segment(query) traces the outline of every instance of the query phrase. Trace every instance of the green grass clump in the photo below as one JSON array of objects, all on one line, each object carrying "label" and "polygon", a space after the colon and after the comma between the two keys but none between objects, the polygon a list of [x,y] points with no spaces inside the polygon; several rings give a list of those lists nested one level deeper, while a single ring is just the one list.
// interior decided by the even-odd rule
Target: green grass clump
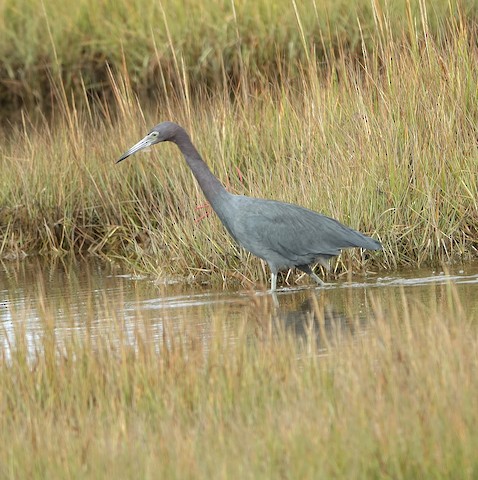
[{"label": "green grass clump", "polygon": [[1,119],[9,119],[22,108],[45,110],[51,108],[51,75],[59,75],[67,89],[80,99],[86,90],[88,97],[111,97],[112,91],[108,79],[108,65],[116,70],[127,64],[133,87],[143,100],[157,98],[157,85],[165,81],[173,90],[182,88],[181,66],[185,66],[194,91],[223,84],[232,90],[241,88],[246,73],[248,83],[261,84],[265,81],[283,81],[284,72],[295,77],[300,71],[300,65],[312,55],[322,64],[342,51],[356,58],[362,57],[362,40],[368,49],[375,45],[378,24],[382,34],[415,43],[423,30],[439,41],[453,22],[473,23],[477,13],[476,2],[453,2],[437,0],[427,10],[423,0],[402,0],[390,2],[363,0],[292,1],[288,0],[225,1],[165,0],[160,2],[138,1],[47,0],[39,3],[23,0],[4,0],[0,6],[0,100],[2,107]]},{"label": "green grass clump", "polygon": [[[364,325],[351,319],[347,328],[326,327],[323,304],[315,303],[316,328],[304,328],[304,336],[297,339],[271,310],[268,297],[255,298],[232,319],[226,310],[207,315],[202,336],[193,323],[173,324],[164,313],[153,319],[123,320],[114,299],[100,301],[95,293],[86,298],[81,316],[68,318],[68,295],[64,299],[66,309],[58,309],[58,301],[50,307],[40,287],[31,300],[39,316],[35,326],[22,320],[27,312],[18,307],[12,311],[13,330],[3,331],[0,385],[0,424],[3,440],[0,449],[0,476],[7,478],[299,478],[475,478],[477,470],[478,427],[476,357],[478,341],[475,319],[463,310],[453,288],[448,288],[447,303],[424,305],[402,299],[386,305],[372,299],[376,316]],[[315,335],[320,335],[322,346],[318,351]],[[102,309],[101,324],[97,320],[97,308]]]}]

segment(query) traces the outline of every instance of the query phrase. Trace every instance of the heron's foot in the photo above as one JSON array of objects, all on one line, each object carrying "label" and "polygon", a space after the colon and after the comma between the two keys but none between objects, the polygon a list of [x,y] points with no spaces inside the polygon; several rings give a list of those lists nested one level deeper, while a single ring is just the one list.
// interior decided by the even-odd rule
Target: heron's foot
[{"label": "heron's foot", "polygon": [[313,272],[310,275],[313,280],[321,287],[326,285],[326,283],[322,281],[322,279],[317,275]]}]

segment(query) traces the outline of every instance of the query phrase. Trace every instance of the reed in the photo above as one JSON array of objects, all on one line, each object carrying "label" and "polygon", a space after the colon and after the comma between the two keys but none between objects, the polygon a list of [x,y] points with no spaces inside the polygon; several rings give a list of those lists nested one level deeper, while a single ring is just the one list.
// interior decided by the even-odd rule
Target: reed
[{"label": "reed", "polygon": [[[423,8],[419,30],[411,15],[408,36],[396,39],[388,26],[391,17],[376,6],[374,45],[361,38],[362,65],[346,52],[330,55],[325,65],[317,60],[304,32],[304,49],[311,54],[296,64],[297,73],[280,71],[281,82],[249,82],[253,70],[244,64],[238,94],[231,96],[224,84],[193,94],[191,71],[180,59],[175,67],[181,84],[172,90],[166,80],[156,86],[158,103],[141,101],[133,87],[134,74],[125,63],[120,70],[109,69],[107,80],[112,97],[92,101],[83,82],[83,102],[72,95],[60,74],[50,77],[54,100],[48,117],[24,113],[21,123],[3,129],[0,150],[0,255],[10,259],[32,254],[61,255],[70,253],[93,254],[129,263],[132,269],[163,277],[178,276],[200,282],[216,278],[225,283],[266,281],[264,265],[233,244],[216,218],[207,208],[203,196],[174,147],[162,145],[115,167],[114,160],[158,121],[169,119],[184,125],[213,171],[232,192],[293,202],[320,211],[379,239],[384,245],[384,253],[363,257],[357,252],[345,253],[336,265],[336,272],[425,265],[469,260],[477,255],[478,201],[476,126],[478,117],[475,79],[478,75],[475,30],[464,21],[451,23],[446,35],[433,37]],[[299,35],[306,30],[299,11],[297,18]]]},{"label": "reed", "polygon": [[[90,294],[81,313],[68,311],[72,291],[50,305],[40,281],[25,307],[11,308],[11,321],[3,327],[0,386],[1,431],[0,474],[3,478],[230,478],[384,478],[476,478],[478,433],[476,354],[478,343],[475,317],[464,311],[454,286],[449,285],[440,303],[421,304],[404,296],[386,305],[370,295],[375,317],[364,322],[350,317],[344,325],[339,317],[327,319],[326,294],[311,300],[310,317],[304,318],[300,337],[272,308],[267,297],[252,297],[233,319],[227,310],[206,314],[201,335],[191,321],[173,325],[166,312],[147,319],[138,311],[135,319],[125,319],[116,299]],[[31,306],[35,306],[36,323],[28,321]]]}]

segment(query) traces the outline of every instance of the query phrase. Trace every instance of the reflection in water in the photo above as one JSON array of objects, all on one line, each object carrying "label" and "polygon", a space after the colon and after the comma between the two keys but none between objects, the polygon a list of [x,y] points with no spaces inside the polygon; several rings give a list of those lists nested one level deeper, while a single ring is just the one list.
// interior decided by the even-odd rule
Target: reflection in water
[{"label": "reflection in water", "polygon": [[327,296],[326,292],[316,289],[310,292],[308,297],[300,304],[298,309],[294,310],[285,310],[278,309],[278,316],[282,325],[287,333],[291,333],[297,338],[307,341],[312,338],[315,339],[316,345],[319,349],[326,348],[332,344],[340,342],[340,338],[352,336],[361,322],[358,318],[350,317],[345,314],[335,309],[333,305],[326,300]]},{"label": "reflection in water", "polygon": [[465,311],[475,319],[478,312],[478,264],[463,266],[447,273],[424,270],[415,270],[353,283],[334,283],[321,290],[311,286],[278,290],[277,297],[279,306],[275,309],[269,293],[253,291],[215,291],[202,289],[185,284],[158,284],[145,278],[131,276],[111,264],[96,260],[80,261],[70,259],[49,264],[38,260],[26,260],[16,263],[0,263],[0,343],[7,352],[14,347],[17,334],[22,334],[28,345],[29,351],[34,352],[48,329],[54,331],[56,341],[61,345],[62,339],[74,332],[80,338],[100,338],[106,335],[112,341],[127,342],[134,345],[140,335],[148,341],[161,342],[166,328],[171,332],[207,343],[219,318],[226,335],[225,341],[233,342],[240,323],[248,319],[275,318],[284,329],[304,339],[313,330],[320,348],[327,348],[333,340],[345,335],[351,336],[366,329],[367,320],[373,317],[372,301],[383,306],[398,305],[405,298],[410,302],[436,306],[438,311],[450,301],[449,283],[455,284],[455,291]]}]

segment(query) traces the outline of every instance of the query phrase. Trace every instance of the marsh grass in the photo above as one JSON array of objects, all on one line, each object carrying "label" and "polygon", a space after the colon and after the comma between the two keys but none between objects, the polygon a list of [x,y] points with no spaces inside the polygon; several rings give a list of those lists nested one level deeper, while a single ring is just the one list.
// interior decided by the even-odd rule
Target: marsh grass
[{"label": "marsh grass", "polygon": [[[378,254],[345,253],[334,266],[335,273],[463,261],[477,256],[478,204],[476,126],[478,122],[476,81],[478,66],[474,27],[452,17],[448,27],[433,37],[424,5],[418,18],[410,11],[408,27],[399,37],[390,26],[390,13],[376,5],[373,42],[362,34],[360,42],[363,61],[359,63],[346,51],[330,54],[325,64],[318,61],[305,33],[302,42],[308,58],[295,64],[295,71],[284,68],[277,83],[249,82],[253,71],[244,62],[238,96],[223,84],[193,92],[193,78],[187,64],[177,57],[176,74],[181,81],[173,89],[165,77],[156,86],[159,103],[141,101],[133,87],[133,73],[125,60],[120,68],[107,70],[107,83],[113,99],[92,101],[84,83],[82,101],[69,90],[60,73],[51,75],[52,109],[48,118],[24,114],[22,122],[4,131],[1,149],[2,175],[0,179],[0,256],[12,259],[34,253],[61,255],[69,253],[95,254],[129,263],[131,268],[163,276],[180,276],[194,281],[265,282],[267,274],[263,264],[235,246],[207,205],[183,160],[172,146],[164,144],[115,166],[114,160],[158,121],[169,119],[184,125],[214,172],[232,192],[293,202],[322,212],[381,240],[385,250]],[[306,29],[299,11],[296,20],[299,34]]]},{"label": "marsh grass", "polygon": [[183,81],[181,67],[185,66],[193,92],[215,87],[224,82],[233,90],[240,90],[242,96],[247,95],[247,86],[285,80],[282,73],[297,75],[302,63],[311,59],[310,45],[316,45],[314,54],[319,62],[327,62],[342,50],[357,58],[362,55],[361,40],[370,48],[374,45],[378,21],[382,33],[399,38],[404,34],[414,42],[426,24],[427,33],[440,41],[449,23],[458,22],[473,24],[476,8],[475,2],[453,2],[437,0],[427,7],[423,0],[397,0],[393,2],[336,0],[311,0],[297,2],[293,0],[224,1],[166,0],[155,2],[140,0],[133,3],[125,0],[98,3],[91,0],[48,0],[40,2],[5,0],[0,6],[0,95],[2,107],[1,120],[16,115],[19,109],[49,111],[55,86],[51,84],[51,74],[58,75],[66,89],[79,99],[86,93],[90,98],[100,96],[108,100],[112,98],[111,84],[108,79],[108,66],[118,69],[127,63],[133,88],[145,102],[163,100],[171,94],[158,90],[157,85],[165,83],[174,91],[181,92]]},{"label": "marsh grass", "polygon": [[[232,192],[295,202],[332,216],[383,241],[384,251],[378,254],[344,253],[335,266],[336,273],[467,260],[477,255],[478,205],[476,124],[478,119],[476,28],[464,7],[448,12],[448,2],[434,2],[437,16],[421,2],[381,8],[379,2],[356,3],[369,15],[357,15],[349,2],[326,4],[328,15],[310,15],[301,2],[262,2],[231,4],[229,20],[218,30],[219,6],[199,16],[198,2],[188,3],[189,15],[181,16],[176,3],[149,3],[137,11],[127,4],[48,2],[32,15],[30,3],[3,2],[2,34],[17,41],[13,49],[6,40],[0,46],[2,62],[12,81],[3,83],[13,104],[38,108],[19,110],[21,120],[0,131],[0,256],[8,259],[36,253],[59,257],[74,253],[97,255],[161,277],[175,275],[195,281],[266,282],[268,272],[260,262],[233,244],[214,215],[207,216],[204,198],[174,146],[164,145],[115,167],[114,160],[158,121],[169,119],[185,125],[209,165]],[[375,314],[365,328],[326,330],[323,306],[315,304],[316,326],[305,325],[301,339],[280,323],[267,297],[250,299],[238,319],[221,310],[207,317],[208,336],[198,336],[191,323],[176,325],[164,315],[156,323],[140,315],[128,323],[106,297],[89,297],[79,315],[61,304],[72,328],[65,328],[41,283],[29,302],[37,314],[34,332],[25,306],[10,309],[11,321],[2,325],[0,392],[0,476],[8,478],[387,478],[473,478],[477,476],[478,420],[476,401],[478,393],[476,319],[464,310],[452,285],[443,303],[417,304],[405,298],[385,305],[371,295]],[[106,318],[98,329],[98,304]],[[112,45],[121,36],[122,50]],[[152,28],[160,18],[164,28]]]},{"label": "marsh grass", "polygon": [[[19,308],[11,312],[13,329],[1,333],[9,337],[9,347],[2,350],[0,385],[1,430],[0,471],[3,478],[240,478],[475,478],[477,473],[478,419],[476,400],[478,393],[476,320],[463,310],[456,289],[449,284],[443,303],[420,304],[403,297],[385,305],[370,295],[375,315],[359,328],[325,329],[324,306],[315,299],[312,311],[317,323],[307,323],[300,338],[294,334],[273,310],[268,297],[252,297],[232,323],[226,311],[216,311],[206,318],[207,335],[199,336],[192,323],[172,325],[166,313],[154,320],[143,318],[138,310],[136,319],[125,321],[114,300],[92,298],[79,318],[67,319],[58,304],[49,307],[40,284],[32,299],[38,313],[38,334],[32,343],[31,325],[24,322],[27,312]],[[97,321],[97,307],[105,314],[100,333],[90,327]],[[69,320],[76,328],[60,328]],[[316,337],[320,335],[322,346],[318,349]],[[350,325],[358,326],[358,320],[350,319]]]}]

